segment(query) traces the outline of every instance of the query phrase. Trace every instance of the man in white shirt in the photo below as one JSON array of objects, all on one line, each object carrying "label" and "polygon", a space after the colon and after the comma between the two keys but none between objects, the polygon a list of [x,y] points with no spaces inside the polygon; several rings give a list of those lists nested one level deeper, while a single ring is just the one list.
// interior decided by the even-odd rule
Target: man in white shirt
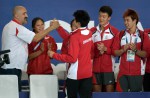
[{"label": "man in white shirt", "polygon": [[5,26],[2,33],[2,50],[6,50],[10,49],[9,57],[10,59],[10,64],[4,64],[0,70],[0,74],[7,74],[16,75],[18,76],[19,90],[20,92],[21,90],[21,84],[20,86],[21,81],[21,77],[22,71],[20,70],[24,69],[24,68],[27,63],[28,53],[28,49],[27,44],[29,44],[33,41],[38,42],[53,30],[53,26],[49,26],[47,29],[40,33],[35,34],[35,33],[24,27],[24,26],[22,25],[27,23],[27,19],[28,17],[26,8],[22,6],[15,6],[13,10],[13,19],[7,24]]}]

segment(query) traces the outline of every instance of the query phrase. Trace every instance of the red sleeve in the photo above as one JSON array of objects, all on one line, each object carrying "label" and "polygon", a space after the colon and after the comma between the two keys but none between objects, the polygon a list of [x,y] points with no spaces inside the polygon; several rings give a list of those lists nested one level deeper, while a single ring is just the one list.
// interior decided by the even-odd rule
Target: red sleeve
[{"label": "red sleeve", "polygon": [[68,54],[59,54],[55,53],[53,56],[53,58],[55,58],[57,60],[69,63],[73,63],[77,61],[77,59],[79,52],[79,43],[77,38],[74,38],[74,36],[71,36],[70,39],[69,47],[68,52]]},{"label": "red sleeve", "polygon": [[[150,46],[150,37],[149,37],[150,29],[146,29],[144,30],[144,33],[148,34],[148,41],[143,42],[146,44],[146,43],[149,44],[149,45],[147,45],[147,46]],[[147,57],[149,57],[150,56],[150,49],[147,49]],[[146,45],[143,45],[146,46]],[[147,36],[147,35],[146,35]],[[148,42],[148,43],[147,42]],[[144,47],[143,48],[144,48]]]},{"label": "red sleeve", "polygon": [[114,51],[115,53],[115,50],[119,50],[120,48],[120,41],[121,43],[119,36],[119,32],[114,38],[114,40],[112,46],[112,55],[116,56],[115,55]]},{"label": "red sleeve", "polygon": [[66,39],[69,35],[69,33],[65,31],[63,27],[60,26],[56,29],[59,35],[60,35],[62,39]]},{"label": "red sleeve", "polygon": [[116,28],[112,26],[110,26],[113,33],[115,35],[119,34],[120,31]]},{"label": "red sleeve", "polygon": [[145,34],[146,33],[150,33],[150,29],[144,29]]},{"label": "red sleeve", "polygon": [[34,53],[32,52],[35,50],[33,50],[36,45],[35,42],[30,42],[32,43],[28,44],[28,54]]},{"label": "red sleeve", "polygon": [[111,55],[112,54],[111,51],[112,53],[111,49],[112,51],[111,47],[107,47],[107,51],[104,53]]},{"label": "red sleeve", "polygon": [[150,46],[149,48],[150,44],[150,40],[148,36],[148,33],[144,33],[143,43],[141,44],[143,44],[143,48],[141,48],[147,52],[147,58],[150,54]]},{"label": "red sleeve", "polygon": [[119,33],[119,30],[112,26],[111,25],[112,34],[113,32],[114,36],[112,40],[112,44],[109,48],[108,46],[107,49],[106,53],[110,55],[113,54],[112,51],[112,46],[115,40],[115,35],[116,37]]}]

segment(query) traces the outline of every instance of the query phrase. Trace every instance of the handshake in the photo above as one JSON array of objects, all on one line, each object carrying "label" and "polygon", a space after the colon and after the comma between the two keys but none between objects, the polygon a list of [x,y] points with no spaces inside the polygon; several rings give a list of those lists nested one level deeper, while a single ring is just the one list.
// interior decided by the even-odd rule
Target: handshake
[{"label": "handshake", "polygon": [[58,20],[54,19],[50,22],[50,26],[53,30],[58,28],[60,25]]}]

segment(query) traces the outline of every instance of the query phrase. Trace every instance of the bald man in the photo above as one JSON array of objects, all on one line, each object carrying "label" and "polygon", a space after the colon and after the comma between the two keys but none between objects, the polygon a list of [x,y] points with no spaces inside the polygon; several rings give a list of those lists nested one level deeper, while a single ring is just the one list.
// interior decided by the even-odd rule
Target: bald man
[{"label": "bald man", "polygon": [[5,74],[16,75],[18,76],[19,90],[20,92],[21,90],[21,84],[20,86],[22,71],[27,63],[28,55],[28,49],[27,44],[29,44],[33,41],[37,42],[37,43],[42,39],[54,29],[53,26],[49,26],[47,29],[40,33],[35,34],[35,33],[24,27],[23,25],[27,23],[27,19],[28,17],[26,8],[22,6],[15,6],[13,10],[13,19],[7,24],[5,26],[2,33],[2,50],[5,50],[10,49],[11,52],[9,53],[10,63],[11,64],[4,64],[0,69],[0,74]]}]

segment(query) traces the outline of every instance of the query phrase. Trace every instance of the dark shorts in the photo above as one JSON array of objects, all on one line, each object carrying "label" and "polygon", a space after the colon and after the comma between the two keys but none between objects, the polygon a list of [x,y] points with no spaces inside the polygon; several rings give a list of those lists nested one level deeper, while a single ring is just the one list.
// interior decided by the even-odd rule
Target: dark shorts
[{"label": "dark shorts", "polygon": [[118,82],[119,82],[121,89],[125,92],[129,92],[127,91],[133,92],[137,92],[142,91],[143,75],[142,77],[142,75],[132,76],[124,75],[120,77]]},{"label": "dark shorts", "polygon": [[95,84],[100,85],[105,85],[114,84],[115,82],[114,72],[108,72],[106,73],[93,73],[93,84],[94,84],[97,85]]}]

